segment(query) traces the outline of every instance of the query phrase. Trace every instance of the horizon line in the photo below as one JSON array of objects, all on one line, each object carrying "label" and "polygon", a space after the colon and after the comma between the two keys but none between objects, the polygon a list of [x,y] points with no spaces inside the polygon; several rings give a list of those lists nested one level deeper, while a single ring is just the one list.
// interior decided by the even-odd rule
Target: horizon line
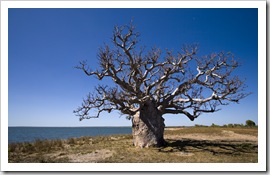
[{"label": "horizon line", "polygon": [[[10,127],[133,127],[131,126],[7,126]],[[170,126],[165,126],[165,128],[168,127],[183,127],[192,126],[196,126],[194,125],[188,125],[178,126],[174,126],[168,125]],[[205,126],[207,126],[206,124]]]}]

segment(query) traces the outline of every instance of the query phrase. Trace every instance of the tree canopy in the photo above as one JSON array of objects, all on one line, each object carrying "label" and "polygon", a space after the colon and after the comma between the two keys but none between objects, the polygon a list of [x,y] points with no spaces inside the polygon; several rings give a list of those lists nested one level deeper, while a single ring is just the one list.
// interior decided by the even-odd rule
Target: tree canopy
[{"label": "tree canopy", "polygon": [[[168,50],[163,51],[154,47],[148,50],[144,47],[139,46],[139,39],[140,34],[136,31],[134,26],[131,22],[129,25],[119,26],[115,26],[112,39],[113,46],[106,45],[100,48],[98,55],[99,67],[95,69],[90,67],[86,61],[82,61],[76,68],[81,69],[87,76],[94,76],[102,81],[105,77],[110,77],[116,86],[109,86],[99,85],[95,88],[95,92],[89,94],[83,101],[82,105],[73,111],[81,119],[79,120],[99,117],[101,112],[110,112],[114,110],[120,111],[128,116],[134,116],[146,104],[150,102],[163,114],[181,114],[185,115],[192,121],[203,113],[212,113],[220,110],[219,106],[223,105],[227,105],[231,102],[237,103],[249,94],[245,92],[245,84],[237,75],[233,75],[233,71],[240,65],[231,52],[225,52],[213,53],[202,57],[197,55],[198,49],[198,45],[184,45],[179,52],[175,52]],[[97,109],[96,115],[90,115],[92,109]]]}]

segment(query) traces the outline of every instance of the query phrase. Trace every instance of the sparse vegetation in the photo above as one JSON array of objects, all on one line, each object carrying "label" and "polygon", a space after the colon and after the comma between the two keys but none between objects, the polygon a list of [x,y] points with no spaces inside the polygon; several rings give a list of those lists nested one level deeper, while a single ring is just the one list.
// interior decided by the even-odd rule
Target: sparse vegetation
[{"label": "sparse vegetation", "polygon": [[220,127],[220,126],[213,123],[212,123],[211,127]]},{"label": "sparse vegetation", "polygon": [[236,124],[228,123],[230,124],[225,124],[222,126],[218,125],[214,123],[213,122],[210,126],[204,125],[200,125],[196,124],[193,126],[198,127],[216,127],[231,128],[243,128],[250,127],[248,128],[257,127],[255,123],[256,122],[250,121],[252,120],[247,120],[246,123],[246,125],[242,124]]},{"label": "sparse vegetation", "polygon": [[145,149],[135,148],[132,143],[132,135],[119,135],[92,137],[71,138],[66,140],[40,140],[30,143],[17,143],[9,144],[9,163],[18,162],[22,163],[31,162],[47,163],[74,162],[117,162],[131,163],[135,162],[139,163],[154,162],[158,162],[163,163],[168,162],[211,162],[209,163],[218,162],[220,163],[225,162],[258,162],[257,128],[235,128],[213,127],[196,127],[174,128],[165,129],[165,138],[167,142],[167,145],[163,147],[153,147]]}]

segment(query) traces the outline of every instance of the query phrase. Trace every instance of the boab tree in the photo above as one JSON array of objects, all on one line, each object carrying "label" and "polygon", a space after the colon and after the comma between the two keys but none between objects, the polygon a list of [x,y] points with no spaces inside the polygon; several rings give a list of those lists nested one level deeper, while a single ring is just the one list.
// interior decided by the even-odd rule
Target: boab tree
[{"label": "boab tree", "polygon": [[[113,87],[99,85],[95,89],[95,93],[90,93],[79,108],[73,111],[81,119],[98,118],[101,112],[109,112],[117,110],[126,115],[132,120],[132,124],[133,144],[138,147],[161,146],[166,143],[163,136],[165,127],[163,114],[182,114],[188,117],[192,121],[203,113],[212,113],[219,110],[218,105],[226,105],[230,102],[234,102],[238,103],[240,99],[245,98],[248,94],[244,92],[244,83],[236,76],[232,75],[233,70],[239,66],[238,62],[234,59],[232,53],[213,53],[204,57],[196,57],[197,45],[183,47],[179,53],[175,54],[168,50],[163,54],[160,49],[154,48],[145,53],[143,48],[137,48],[139,33],[135,31],[133,24],[123,26],[115,26],[113,34],[112,41],[114,45],[110,47],[107,45],[101,48],[98,53],[99,65],[99,69],[93,70],[89,67],[85,61],[80,63],[76,68],[83,70],[86,75],[97,77],[100,81],[106,77],[110,77],[116,85]],[[89,114],[92,109],[97,109],[97,113],[93,116]]]}]

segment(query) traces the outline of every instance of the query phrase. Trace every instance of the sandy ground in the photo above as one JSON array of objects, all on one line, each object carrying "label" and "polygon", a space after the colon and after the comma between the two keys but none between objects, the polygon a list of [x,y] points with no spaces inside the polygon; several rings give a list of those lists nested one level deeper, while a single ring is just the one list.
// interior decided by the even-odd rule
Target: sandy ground
[{"label": "sandy ground", "polygon": [[97,150],[91,153],[80,155],[82,154],[73,154],[68,156],[69,159],[71,163],[90,163],[88,162],[94,163],[99,162],[97,161],[103,160],[112,156],[113,156],[114,152],[114,151],[109,150],[105,149],[100,149],[102,150]]},{"label": "sandy ground", "polygon": [[[224,130],[222,130],[222,134],[216,135],[211,135],[211,137],[209,137],[209,134],[193,134],[177,135],[173,135],[165,136],[165,139],[171,139],[175,140],[186,139],[203,140],[207,140],[211,141],[215,140],[220,141],[218,140],[234,141],[238,141],[253,142],[257,143],[258,139],[257,136],[248,135],[244,134],[238,134],[232,131]],[[172,129],[176,130],[179,128],[173,128]],[[179,129],[181,129],[180,127]]]},{"label": "sandy ground", "polygon": [[[234,133],[233,131],[223,130],[222,129],[222,134],[217,135],[213,134],[214,135],[209,136],[209,134],[194,134],[174,135],[165,135],[165,139],[179,140],[184,139],[200,140],[219,141],[225,140],[228,141],[240,141],[252,143],[256,144],[258,142],[256,136],[241,134]],[[97,150],[91,153],[85,154],[74,154],[67,156],[70,160],[70,162],[74,162],[75,163],[79,162],[84,163],[82,162],[94,163],[103,160],[112,156],[116,153],[112,150],[102,149],[101,150]],[[179,156],[191,156],[194,154],[183,152],[178,152]],[[182,128],[167,128],[170,130],[175,130],[180,129]],[[113,139],[117,140],[117,137]]]}]

